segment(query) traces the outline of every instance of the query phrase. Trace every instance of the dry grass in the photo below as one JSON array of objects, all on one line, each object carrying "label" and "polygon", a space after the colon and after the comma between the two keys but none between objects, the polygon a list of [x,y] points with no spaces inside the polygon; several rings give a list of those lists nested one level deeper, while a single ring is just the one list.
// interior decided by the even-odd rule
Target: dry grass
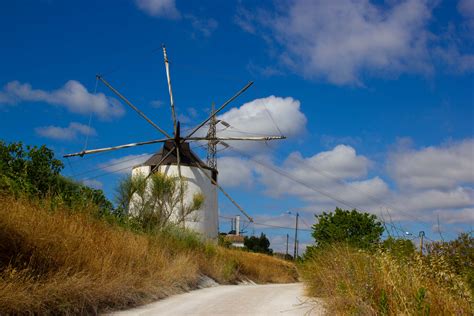
[{"label": "dry grass", "polygon": [[92,314],[111,309],[118,309],[136,305],[184,291],[195,287],[201,275],[205,274],[222,283],[234,283],[244,279],[250,279],[258,283],[273,282],[294,282],[297,275],[292,264],[267,256],[224,249],[213,245],[200,243],[194,236],[178,232],[153,235],[139,234],[95,218],[90,214],[62,209],[50,211],[36,203],[2,197],[0,201],[0,314],[27,313],[50,314]]},{"label": "dry grass", "polygon": [[301,270],[302,276],[307,286],[308,293],[312,296],[325,298],[328,310],[331,314],[342,315],[352,314],[361,315],[472,315],[473,302],[471,294],[465,283],[457,276],[450,272],[448,267],[441,262],[435,263],[417,258],[410,260],[396,259],[385,253],[370,254],[343,246],[335,246],[319,253],[302,265]]}]

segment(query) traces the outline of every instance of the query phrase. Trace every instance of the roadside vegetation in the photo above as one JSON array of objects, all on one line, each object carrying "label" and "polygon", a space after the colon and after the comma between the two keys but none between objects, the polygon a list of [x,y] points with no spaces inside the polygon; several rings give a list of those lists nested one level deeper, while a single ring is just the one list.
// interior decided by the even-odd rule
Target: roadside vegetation
[{"label": "roadside vegetation", "polygon": [[313,235],[316,244],[309,248],[300,265],[300,271],[309,295],[324,299],[329,314],[344,315],[472,315],[474,288],[473,278],[474,268],[474,238],[466,234],[461,234],[456,240],[449,242],[440,242],[429,244],[422,256],[410,240],[390,238],[382,241],[383,226],[374,215],[337,209],[332,213],[327,213],[317,216],[317,222],[313,227]]},{"label": "roadside vegetation", "polygon": [[[148,205],[138,216],[129,216],[123,204],[115,208],[103,195],[102,191],[91,189],[62,177],[60,173],[62,165],[46,147],[25,147],[21,144],[0,143],[0,314],[91,314],[134,306],[198,287],[200,281],[204,275],[224,284],[231,284],[249,280],[259,283],[275,282],[279,283],[294,282],[297,278],[297,271],[292,263],[264,255],[223,248],[212,243],[203,242],[197,235],[163,220],[156,214],[150,214]],[[176,191],[175,179],[156,178],[156,183],[161,183],[170,190]],[[195,209],[203,200],[198,195],[187,210]],[[164,204],[162,210],[168,210]]]}]

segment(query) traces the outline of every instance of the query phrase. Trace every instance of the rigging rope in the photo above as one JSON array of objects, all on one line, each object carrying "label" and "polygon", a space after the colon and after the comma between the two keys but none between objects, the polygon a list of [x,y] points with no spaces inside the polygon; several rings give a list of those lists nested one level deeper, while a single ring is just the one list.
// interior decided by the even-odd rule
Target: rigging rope
[{"label": "rigging rope", "polygon": [[[85,142],[83,150],[84,152],[87,148],[88,143],[91,127],[91,123],[93,111],[92,113],[92,110],[89,117],[88,128],[86,132],[86,135]],[[94,93],[94,97],[96,95],[98,86],[98,78],[96,77]]]},{"label": "rigging rope", "polygon": [[265,103],[263,104],[266,111],[273,123],[279,133],[280,136],[283,136],[283,134],[278,125],[274,119],[271,113],[268,109]]}]

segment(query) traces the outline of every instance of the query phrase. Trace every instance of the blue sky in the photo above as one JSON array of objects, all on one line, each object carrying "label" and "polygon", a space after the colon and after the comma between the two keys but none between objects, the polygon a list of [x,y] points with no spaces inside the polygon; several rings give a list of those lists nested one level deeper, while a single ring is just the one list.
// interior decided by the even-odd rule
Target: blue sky
[{"label": "blue sky", "polygon": [[[163,128],[171,132],[172,125],[166,81],[160,45],[165,42],[169,55],[176,107],[184,128],[191,127],[205,118],[213,101],[220,105],[250,80],[255,84],[231,105],[221,117],[232,125],[231,129],[220,128],[220,135],[245,135],[241,132],[278,136],[280,130],[289,139],[265,145],[234,144],[238,151],[230,149],[219,151],[220,182],[258,222],[280,226],[293,226],[294,218],[286,211],[301,212],[303,229],[314,222],[313,214],[339,207],[355,206],[391,220],[398,226],[413,233],[424,230],[431,239],[454,238],[458,232],[471,230],[474,223],[474,142],[473,137],[474,5],[473,1],[325,1],[214,1],[188,2],[177,0],[66,1],[21,1],[0,3],[0,34],[3,40],[0,64],[0,132],[3,140],[48,145],[60,156],[83,149],[87,138],[87,147],[92,148],[153,139],[162,137],[99,83],[95,94],[95,74],[100,73]],[[159,149],[159,144],[65,161],[65,175],[103,189],[112,200],[115,186],[133,164]],[[281,250],[285,234],[293,231],[249,226],[248,230],[263,231],[271,236],[275,248]],[[222,196],[219,201],[222,216],[234,215],[239,212]],[[309,232],[302,232],[301,246],[311,242]],[[276,174],[272,169],[291,175],[292,179]],[[223,219],[221,227],[228,230],[228,221]],[[205,158],[202,148],[195,148]]]}]

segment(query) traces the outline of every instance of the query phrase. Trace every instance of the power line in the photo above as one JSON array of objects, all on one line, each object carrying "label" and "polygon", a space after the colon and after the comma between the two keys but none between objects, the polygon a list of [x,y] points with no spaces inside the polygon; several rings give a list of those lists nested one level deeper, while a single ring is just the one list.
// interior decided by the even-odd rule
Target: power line
[{"label": "power line", "polygon": [[[358,207],[357,206],[343,200],[335,197],[328,193],[322,190],[308,184],[296,178],[284,171],[272,166],[266,164],[237,149],[234,147],[229,145],[229,148],[244,156],[258,164],[275,172],[301,185],[307,188],[323,195],[335,201],[354,209],[362,210]],[[388,223],[394,228],[405,233],[407,231],[402,228],[397,227],[392,223]]]},{"label": "power line", "polygon": [[[254,224],[260,226],[264,226],[274,228],[285,229],[294,230],[295,228],[296,227],[291,227],[283,226],[268,224],[264,223],[252,222],[252,224]],[[233,217],[228,217],[219,215],[220,218],[227,219],[233,219]],[[313,231],[310,229],[304,229],[298,228],[298,230],[307,231]],[[249,221],[242,220],[242,222],[248,222],[250,223]]]},{"label": "power line", "polygon": [[254,158],[247,154],[246,154],[232,146],[229,145],[229,148],[239,153],[258,164],[275,172],[301,185],[307,188],[327,197],[344,205],[354,209],[357,209],[357,207],[350,203],[336,197],[335,197],[328,193],[324,191],[309,185],[302,181],[296,178],[295,178],[286,172],[282,170],[280,170],[275,167],[266,164]]},{"label": "power line", "polygon": [[[113,163],[107,165],[103,165],[103,166],[90,169],[70,176],[72,177],[72,178],[89,173],[100,170],[107,170],[107,168],[125,163],[137,159],[137,157],[132,157],[134,158],[131,158]],[[129,167],[131,166],[126,166]]]},{"label": "power line", "polygon": [[[381,200],[381,199],[370,194],[356,187],[352,187],[347,183],[341,179],[327,171],[319,169],[314,166],[309,164],[308,162],[301,158],[297,160],[308,168],[318,173],[323,176],[335,181],[341,185],[351,190],[356,191],[361,194],[366,196],[372,201],[376,203],[398,211],[405,214],[415,220],[420,222],[424,222],[422,219],[406,211],[401,210],[396,208],[385,201]],[[276,154],[276,149],[271,146],[267,144],[269,148],[271,148],[272,152]]]},{"label": "power line", "polygon": [[116,170],[103,173],[92,177],[84,178],[78,181],[85,181],[95,179],[104,176],[112,174],[117,173],[130,168],[130,166],[125,166],[127,167],[121,168]]}]

